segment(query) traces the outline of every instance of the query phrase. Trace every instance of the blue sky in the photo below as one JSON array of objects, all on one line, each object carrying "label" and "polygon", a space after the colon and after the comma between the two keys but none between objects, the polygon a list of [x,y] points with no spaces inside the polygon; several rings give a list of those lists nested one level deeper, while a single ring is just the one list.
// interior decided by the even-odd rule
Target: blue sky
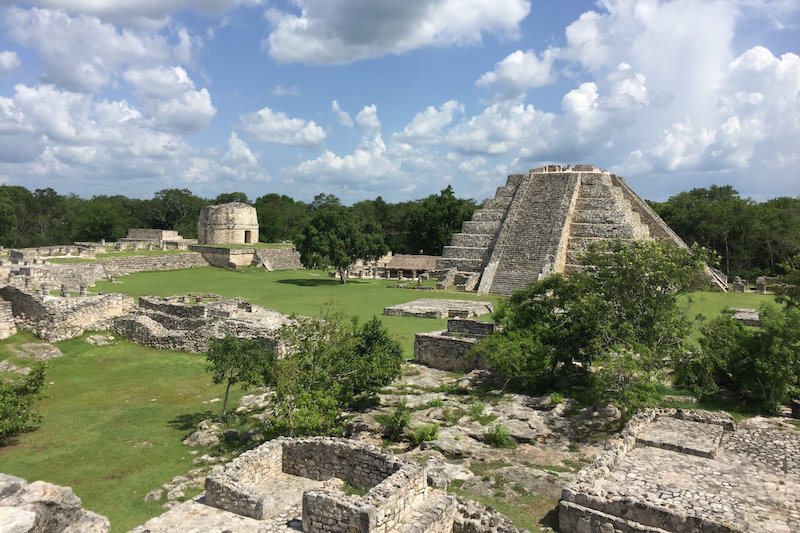
[{"label": "blue sky", "polygon": [[390,201],[422,198],[452,184],[458,196],[485,199],[512,174],[546,163],[593,163],[624,176],[643,197],[661,200],[682,190],[713,183],[733,185],[744,195],[759,199],[800,194],[800,4],[795,0],[362,0],[39,0],[18,3],[0,0],[0,182],[82,195],[119,194],[142,198],[167,187],[187,188],[206,197],[236,189],[254,198],[273,191],[308,201],[319,192],[334,193],[348,203],[380,195]]}]

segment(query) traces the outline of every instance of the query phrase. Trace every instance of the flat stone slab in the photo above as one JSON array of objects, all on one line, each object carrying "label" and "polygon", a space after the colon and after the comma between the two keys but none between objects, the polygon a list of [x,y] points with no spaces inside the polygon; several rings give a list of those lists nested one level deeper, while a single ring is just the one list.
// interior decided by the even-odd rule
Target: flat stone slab
[{"label": "flat stone slab", "polygon": [[575,531],[570,516],[579,508],[600,523],[608,522],[610,516],[617,520],[631,520],[642,526],[660,528],[666,531],[717,530],[763,533],[788,533],[800,531],[800,432],[775,421],[742,422],[736,431],[714,423],[677,419],[670,416],[658,416],[636,431],[635,445],[626,451],[622,447],[613,461],[607,456],[585,470],[591,477],[564,490],[572,495],[561,509],[561,527],[564,532]]},{"label": "flat stone slab", "polygon": [[261,521],[252,518],[246,517],[203,504],[201,500],[190,500],[174,507],[165,513],[131,530],[130,533],[168,533],[172,532],[193,533],[203,533],[211,531],[223,531],[233,533],[278,533],[302,531],[302,528],[292,528],[287,525],[282,526],[271,522]]},{"label": "flat stone slab", "polygon": [[704,423],[670,418],[658,418],[637,435],[636,439],[638,444],[660,448],[703,457],[713,458],[716,454],[719,447],[723,432],[723,427]]},{"label": "flat stone slab", "polygon": [[420,299],[414,301],[383,308],[383,314],[389,316],[404,316],[439,319],[460,317],[466,318],[488,314],[494,310],[491,302],[448,299]]}]

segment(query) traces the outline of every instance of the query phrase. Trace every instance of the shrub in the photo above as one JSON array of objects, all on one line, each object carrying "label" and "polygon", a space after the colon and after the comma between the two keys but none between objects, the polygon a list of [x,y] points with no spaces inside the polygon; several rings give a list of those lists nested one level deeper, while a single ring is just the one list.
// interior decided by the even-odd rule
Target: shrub
[{"label": "shrub", "polygon": [[419,424],[413,428],[409,437],[410,442],[416,446],[417,446],[423,442],[436,440],[439,435],[439,425],[434,423],[435,424]]},{"label": "shrub", "polygon": [[564,395],[558,392],[555,392],[551,394],[549,398],[551,403],[555,404],[553,405],[558,405],[564,401],[565,399]]},{"label": "shrub", "polygon": [[380,415],[376,416],[376,420],[383,426],[383,433],[386,438],[394,442],[399,442],[403,437],[405,430],[410,423],[411,419],[411,413],[404,401],[397,406],[394,412],[390,415]]},{"label": "shrub", "polygon": [[508,448],[513,447],[517,444],[510,435],[508,428],[501,424],[496,424],[484,432],[483,440],[487,444],[493,447],[502,448]]}]

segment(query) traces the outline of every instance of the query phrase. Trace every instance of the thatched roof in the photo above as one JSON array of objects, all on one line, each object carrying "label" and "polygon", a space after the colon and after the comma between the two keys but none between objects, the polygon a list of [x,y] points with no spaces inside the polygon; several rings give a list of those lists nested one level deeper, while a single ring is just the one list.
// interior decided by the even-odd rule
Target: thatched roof
[{"label": "thatched roof", "polygon": [[421,255],[413,255],[395,254],[387,264],[385,268],[391,270],[415,270],[419,272],[433,270],[436,268],[436,264],[437,256]]}]

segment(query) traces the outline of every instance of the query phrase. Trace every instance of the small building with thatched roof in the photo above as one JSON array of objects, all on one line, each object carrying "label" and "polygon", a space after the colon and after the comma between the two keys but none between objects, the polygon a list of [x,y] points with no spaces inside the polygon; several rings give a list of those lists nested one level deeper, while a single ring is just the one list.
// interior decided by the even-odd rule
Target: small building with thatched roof
[{"label": "small building with thatched roof", "polygon": [[436,261],[441,258],[437,256],[396,254],[391,259],[383,268],[390,278],[415,278],[421,274],[436,269]]}]

